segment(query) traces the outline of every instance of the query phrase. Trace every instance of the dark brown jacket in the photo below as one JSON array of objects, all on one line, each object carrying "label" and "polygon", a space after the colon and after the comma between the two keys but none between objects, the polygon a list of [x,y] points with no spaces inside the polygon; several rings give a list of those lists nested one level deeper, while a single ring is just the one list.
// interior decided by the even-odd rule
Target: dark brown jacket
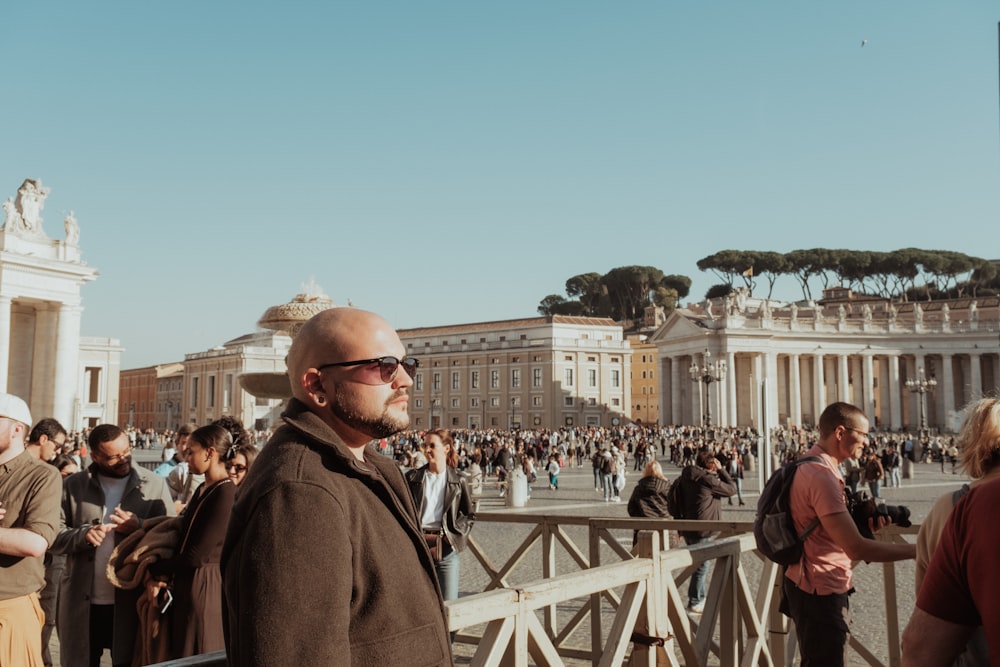
[{"label": "dark brown jacket", "polygon": [[369,449],[364,463],[357,461],[335,432],[293,398],[282,416],[285,422],[266,445],[238,491],[222,555],[227,650],[230,666],[371,665],[452,665],[452,660],[444,610],[431,557],[427,550],[407,485],[395,462]]},{"label": "dark brown jacket", "polygon": [[[711,472],[696,465],[689,465],[681,471],[681,492],[685,517],[701,520],[721,520],[721,504],[719,498],[730,497],[736,494],[736,486],[731,477],[723,467],[716,472]],[[696,532],[681,532],[683,537],[709,537],[712,531]]]}]

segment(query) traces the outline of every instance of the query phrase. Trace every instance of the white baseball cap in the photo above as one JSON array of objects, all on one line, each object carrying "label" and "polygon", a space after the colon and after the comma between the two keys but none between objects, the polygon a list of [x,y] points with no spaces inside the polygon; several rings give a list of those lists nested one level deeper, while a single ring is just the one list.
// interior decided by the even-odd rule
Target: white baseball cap
[{"label": "white baseball cap", "polygon": [[25,424],[26,428],[30,428],[32,424],[32,420],[29,408],[25,402],[20,398],[14,395],[5,393],[0,393],[0,417],[5,417]]}]

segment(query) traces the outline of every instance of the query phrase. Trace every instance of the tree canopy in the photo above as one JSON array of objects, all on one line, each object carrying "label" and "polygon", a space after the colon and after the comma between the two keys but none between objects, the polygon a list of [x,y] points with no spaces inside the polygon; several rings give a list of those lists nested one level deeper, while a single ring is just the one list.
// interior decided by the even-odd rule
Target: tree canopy
[{"label": "tree canopy", "polygon": [[678,274],[664,274],[662,270],[649,266],[625,266],[614,268],[602,275],[594,272],[577,275],[568,279],[565,284],[566,297],[556,294],[546,296],[539,304],[538,311],[544,315],[578,315],[596,317],[608,317],[618,320],[641,320],[646,307],[652,304],[664,307],[668,311],[676,307],[678,300],[687,296],[690,292],[691,278]]},{"label": "tree canopy", "polygon": [[[698,260],[697,265],[701,271],[712,271],[731,291],[738,280],[753,290],[760,276],[768,282],[767,299],[771,297],[777,278],[786,275],[794,277],[800,285],[804,299],[813,300],[813,286],[817,279],[823,290],[837,284],[859,292],[896,300],[947,298],[995,294],[1000,290],[997,266],[991,261],[953,251],[908,248],[887,252],[815,248],[796,250],[784,254],[770,251],[740,250],[723,250]],[[710,291],[718,294],[720,285],[714,285]]]}]

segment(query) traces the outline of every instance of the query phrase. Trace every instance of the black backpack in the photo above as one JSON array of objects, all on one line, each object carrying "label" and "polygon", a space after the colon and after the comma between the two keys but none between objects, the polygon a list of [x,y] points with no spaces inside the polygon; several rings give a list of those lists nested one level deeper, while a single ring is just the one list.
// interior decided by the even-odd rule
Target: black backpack
[{"label": "black backpack", "polygon": [[788,566],[798,562],[802,559],[804,541],[820,522],[818,518],[811,522],[801,535],[797,534],[789,505],[789,496],[792,483],[798,466],[804,463],[821,461],[820,457],[810,456],[801,458],[785,465],[772,474],[760,494],[754,525],[754,532],[757,548],[766,558],[781,565]]}]

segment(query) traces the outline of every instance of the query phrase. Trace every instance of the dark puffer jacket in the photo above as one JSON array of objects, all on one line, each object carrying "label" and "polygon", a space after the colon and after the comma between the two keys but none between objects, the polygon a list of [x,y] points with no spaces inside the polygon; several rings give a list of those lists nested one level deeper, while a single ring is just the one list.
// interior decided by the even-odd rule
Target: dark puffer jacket
[{"label": "dark puffer jacket", "polygon": [[422,534],[407,484],[395,462],[369,449],[363,462],[357,460],[332,429],[293,398],[283,415],[284,423],[264,448],[238,492],[222,555],[228,657],[230,666],[383,665],[453,665],[443,605],[432,560]]}]

